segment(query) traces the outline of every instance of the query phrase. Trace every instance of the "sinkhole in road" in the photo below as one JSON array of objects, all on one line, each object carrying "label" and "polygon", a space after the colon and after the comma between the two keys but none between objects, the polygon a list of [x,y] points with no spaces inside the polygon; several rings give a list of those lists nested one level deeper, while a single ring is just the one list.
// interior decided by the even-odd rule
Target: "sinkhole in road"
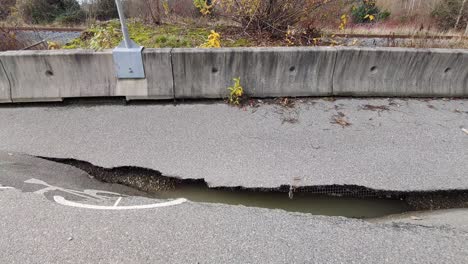
[{"label": "sinkhole in road", "polygon": [[174,198],[183,197],[196,202],[219,203],[233,205],[242,205],[250,207],[256,207],[272,209],[281,209],[286,211],[308,213],[316,215],[336,216],[340,216],[356,218],[370,218],[406,212],[412,209],[404,200],[396,199],[385,199],[373,197],[357,197],[329,195],[297,190],[291,194],[289,191],[283,191],[276,189],[255,190],[242,188],[209,188],[203,183],[182,183],[177,185],[174,189],[161,191],[153,194],[153,197],[160,198]]},{"label": "sinkhole in road", "polygon": [[275,188],[214,187],[210,187],[203,179],[181,179],[162,175],[159,171],[136,167],[127,167],[105,168],[94,165],[88,162],[72,159],[63,159],[40,157],[48,160],[70,165],[85,171],[96,179],[108,183],[125,185],[144,192],[144,196],[159,199],[166,199],[185,198],[193,202],[214,203],[273,209],[281,209],[287,211],[329,216],[340,216],[354,218],[372,218],[418,210],[429,210],[468,207],[468,191],[405,192],[375,190],[360,186],[342,185],[316,186],[303,186],[297,187],[286,185]]}]

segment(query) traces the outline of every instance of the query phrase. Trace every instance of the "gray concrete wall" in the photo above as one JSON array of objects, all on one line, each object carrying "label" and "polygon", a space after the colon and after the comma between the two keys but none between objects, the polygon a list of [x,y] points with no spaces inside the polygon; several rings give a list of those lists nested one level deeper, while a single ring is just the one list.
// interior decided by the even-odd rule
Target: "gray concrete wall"
[{"label": "gray concrete wall", "polygon": [[10,83],[8,78],[7,77],[5,70],[4,70],[2,62],[0,60],[0,103],[11,102],[10,87]]},{"label": "gray concrete wall", "polygon": [[106,51],[97,53],[90,51],[80,50],[76,51],[70,50],[61,50],[57,51],[13,51],[2,53],[0,57],[11,83],[12,101],[57,100],[66,97],[109,96],[114,95],[114,88],[116,84],[116,79],[113,72],[108,69],[113,67],[112,55],[110,51]]},{"label": "gray concrete wall", "polygon": [[0,68],[0,102],[15,101],[47,101],[73,97],[125,96],[130,99],[216,98],[224,98],[228,95],[227,87],[233,84],[233,78],[239,77],[247,94],[254,97],[351,95],[352,96],[427,96],[468,97],[468,50],[427,49],[324,47],[314,48],[295,47],[291,48],[238,48],[206,49],[145,49],[143,55],[145,70],[147,78],[139,80],[118,80],[115,76],[111,50],[97,52],[86,50],[32,51],[12,51],[0,53],[0,57],[4,70]]},{"label": "gray concrete wall", "polygon": [[176,98],[220,98],[226,96],[226,88],[233,84],[232,78],[240,77],[245,90],[250,96],[261,97],[286,96],[316,96],[331,95],[333,68],[337,50],[330,48],[238,48],[236,49],[174,49],[172,57]]},{"label": "gray concrete wall", "polygon": [[143,53],[143,57],[146,76],[148,83],[148,97],[156,99],[170,99],[174,98],[174,86],[172,73],[171,52],[172,49],[166,48],[168,49],[145,49]]},{"label": "gray concrete wall", "polygon": [[[166,48],[164,49],[144,49],[143,54],[143,60],[146,77],[145,79],[133,79],[135,80],[127,79],[128,80],[123,79],[117,80],[116,95],[121,96],[125,96],[129,99],[174,99],[174,90],[171,59],[171,48]],[[113,68],[108,69],[108,71],[113,72]]]},{"label": "gray concrete wall", "polygon": [[145,97],[152,96],[157,99],[166,98],[173,98],[173,92],[172,75],[170,59],[170,49],[144,51],[143,55],[148,78],[142,81],[119,81],[115,76],[113,64],[112,51],[108,50],[97,52],[90,50],[27,51],[12,51],[1,53],[0,57],[11,85],[11,98],[14,102],[59,100],[71,97],[95,97],[114,96]]},{"label": "gray concrete wall", "polygon": [[454,97],[468,96],[468,50],[424,49],[385,48],[338,48],[337,61],[333,81],[333,95],[352,96],[445,96]]}]

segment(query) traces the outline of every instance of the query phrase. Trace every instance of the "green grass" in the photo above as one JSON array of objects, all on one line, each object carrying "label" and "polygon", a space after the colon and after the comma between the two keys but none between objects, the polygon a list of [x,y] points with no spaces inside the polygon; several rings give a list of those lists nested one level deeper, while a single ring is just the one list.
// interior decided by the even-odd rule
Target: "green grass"
[{"label": "green grass", "polygon": [[[164,24],[159,26],[150,26],[134,20],[129,20],[128,26],[130,37],[137,43],[147,48],[162,48],[169,47],[173,48],[192,47],[198,47],[202,44],[207,41],[210,30],[214,29],[216,31],[224,29],[222,28],[204,28],[193,26]],[[120,25],[118,20],[112,20],[106,22],[94,25],[85,30],[80,36],[64,46],[65,49],[75,49],[79,48],[88,49],[96,49],[94,50],[113,48],[117,46],[123,38],[120,29]],[[221,40],[222,46],[229,47],[239,47],[252,46],[252,42],[245,38],[233,39],[224,39],[221,31]]]}]

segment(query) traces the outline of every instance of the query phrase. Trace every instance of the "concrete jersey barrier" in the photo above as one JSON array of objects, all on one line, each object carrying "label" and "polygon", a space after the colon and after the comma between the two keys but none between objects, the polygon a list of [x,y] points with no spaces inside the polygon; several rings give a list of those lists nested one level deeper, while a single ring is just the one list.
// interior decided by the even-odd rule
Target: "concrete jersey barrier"
[{"label": "concrete jersey barrier", "polygon": [[429,49],[387,48],[353,48],[347,47],[338,49],[337,61],[333,78],[333,94],[340,96],[367,96],[434,97],[462,97],[468,95],[468,50]]},{"label": "concrete jersey barrier", "polygon": [[332,79],[336,53],[335,49],[326,47],[312,48],[244,48],[230,49],[226,48],[220,49],[175,49],[172,54],[176,98],[221,98],[226,96],[226,88],[233,84],[233,78],[240,77],[241,83],[249,96],[258,97],[305,96],[328,96],[332,94]]},{"label": "concrete jersey barrier", "polygon": [[5,70],[4,69],[3,65],[0,60],[0,103],[11,102],[11,96],[10,91],[11,87],[10,82]]},{"label": "concrete jersey barrier", "polygon": [[49,101],[72,97],[102,97],[123,96],[132,99],[224,98],[228,95],[227,87],[233,84],[232,78],[240,77],[247,94],[254,97],[309,96],[375,96],[468,97],[468,50],[383,48],[332,47],[302,47],[280,48],[273,48],[173,49],[145,49],[142,55],[147,79],[135,80],[118,80],[115,76],[111,50],[106,50],[98,52],[87,50],[25,51],[11,51],[0,53],[0,102]]},{"label": "concrete jersey barrier", "polygon": [[160,49],[145,52],[143,56],[145,67],[149,73],[146,79],[140,80],[118,80],[115,76],[111,49],[97,52],[90,50],[64,50],[42,51],[12,51],[1,53],[0,58],[5,70],[5,78],[1,74],[0,87],[9,86],[11,91],[11,101],[16,102],[41,101],[54,101],[74,97],[99,97],[126,96],[130,98],[149,98],[162,99],[173,98],[173,86],[170,56],[170,49]]}]

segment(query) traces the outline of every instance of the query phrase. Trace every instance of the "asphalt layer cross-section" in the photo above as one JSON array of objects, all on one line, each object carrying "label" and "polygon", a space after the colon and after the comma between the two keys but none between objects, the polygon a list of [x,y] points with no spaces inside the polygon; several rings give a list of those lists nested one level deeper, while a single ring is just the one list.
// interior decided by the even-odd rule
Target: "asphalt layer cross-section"
[{"label": "asphalt layer cross-section", "polygon": [[468,189],[468,135],[462,128],[468,129],[468,100],[384,99],[340,99],[333,101],[322,99],[298,99],[292,107],[288,101],[285,105],[261,103],[255,107],[236,108],[221,102],[185,104],[75,105],[7,106],[0,107],[0,150],[25,153],[40,156],[83,160],[102,167],[133,166],[148,168],[160,171],[164,175],[185,178],[204,178],[210,186],[274,187],[291,184],[307,186],[318,185],[358,185],[376,189],[402,191]]}]

